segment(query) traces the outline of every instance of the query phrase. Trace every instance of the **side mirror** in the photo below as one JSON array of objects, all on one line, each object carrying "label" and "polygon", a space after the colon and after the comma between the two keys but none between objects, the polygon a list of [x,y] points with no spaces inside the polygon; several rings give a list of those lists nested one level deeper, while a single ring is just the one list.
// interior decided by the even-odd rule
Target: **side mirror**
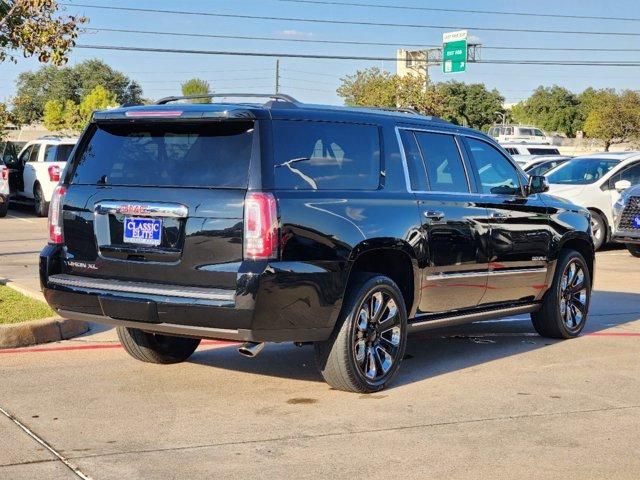
[{"label": "side mirror", "polygon": [[628,180],[620,180],[616,182],[615,181],[614,188],[619,192],[621,192],[631,187],[631,182]]},{"label": "side mirror", "polygon": [[534,194],[547,192],[549,189],[549,185],[548,181],[545,176],[537,175],[529,176],[528,191],[530,195]]}]

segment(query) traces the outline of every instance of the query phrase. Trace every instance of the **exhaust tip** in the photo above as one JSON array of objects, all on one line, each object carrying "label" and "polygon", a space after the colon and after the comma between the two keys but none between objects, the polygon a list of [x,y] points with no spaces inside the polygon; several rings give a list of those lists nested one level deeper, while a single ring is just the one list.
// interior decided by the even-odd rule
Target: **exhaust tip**
[{"label": "exhaust tip", "polygon": [[244,356],[249,358],[253,358],[257,356],[263,349],[265,345],[264,343],[246,342],[238,348],[238,353]]}]

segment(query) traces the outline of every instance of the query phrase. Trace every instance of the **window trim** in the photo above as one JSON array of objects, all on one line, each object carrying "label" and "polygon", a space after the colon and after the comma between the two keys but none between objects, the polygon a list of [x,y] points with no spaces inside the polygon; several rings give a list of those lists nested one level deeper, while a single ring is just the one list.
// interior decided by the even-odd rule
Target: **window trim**
[{"label": "window trim", "polygon": [[[469,174],[470,165],[468,165],[467,158],[460,142],[460,134],[456,132],[450,132],[442,130],[411,127],[400,126],[396,125],[395,130],[401,157],[405,180],[405,186],[408,193],[428,193],[448,195],[474,195],[476,187],[472,183],[472,179]],[[464,170],[469,191],[465,192],[454,192],[431,190],[412,190],[411,185],[405,149],[401,136],[400,130],[406,130],[412,132],[417,132],[432,133],[452,136],[457,146]],[[424,164],[424,159],[419,144],[418,145],[423,162]],[[427,184],[430,188],[430,182],[427,174]],[[475,177],[473,177],[473,183],[475,183]]]}]

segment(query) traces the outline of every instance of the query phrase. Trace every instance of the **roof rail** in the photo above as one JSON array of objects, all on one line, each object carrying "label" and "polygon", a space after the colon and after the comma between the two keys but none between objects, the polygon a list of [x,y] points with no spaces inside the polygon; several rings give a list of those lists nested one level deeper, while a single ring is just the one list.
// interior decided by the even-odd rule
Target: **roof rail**
[{"label": "roof rail", "polygon": [[157,105],[162,105],[181,100],[185,100],[207,98],[244,97],[247,98],[267,98],[296,105],[300,103],[294,98],[285,94],[270,94],[248,93],[217,93],[213,94],[192,95],[182,96],[171,96],[163,98],[154,103]]},{"label": "roof rail", "polygon": [[413,108],[409,107],[364,107],[366,108],[370,108],[378,110],[388,111],[395,112],[408,113],[418,115],[422,115],[422,114]]}]

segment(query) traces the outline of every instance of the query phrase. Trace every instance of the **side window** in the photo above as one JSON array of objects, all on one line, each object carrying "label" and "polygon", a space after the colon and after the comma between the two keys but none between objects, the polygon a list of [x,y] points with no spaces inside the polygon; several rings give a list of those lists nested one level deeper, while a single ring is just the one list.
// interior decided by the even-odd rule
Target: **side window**
[{"label": "side window", "polygon": [[640,184],[640,162],[628,168],[622,172],[618,175],[616,175],[617,179],[615,180],[626,180],[630,181],[632,185]]},{"label": "side window", "polygon": [[37,162],[41,146],[37,144],[32,147],[29,157],[27,161],[31,163],[33,162]]},{"label": "side window", "polygon": [[400,133],[405,155],[410,182],[411,190],[416,191],[424,191],[428,189],[426,173],[419,148],[413,132],[406,130],[401,130]]},{"label": "side window", "polygon": [[26,163],[29,159],[30,155],[34,148],[35,147],[31,146],[24,150],[24,151],[19,157],[19,163],[22,164]]},{"label": "side window", "polygon": [[278,120],[273,122],[274,154],[274,175],[277,188],[303,190],[373,190],[378,188],[380,179],[380,143],[378,127],[371,125],[340,123],[334,122]]},{"label": "side window", "polygon": [[416,132],[416,138],[418,142],[426,168],[428,182],[432,191],[451,192],[469,192],[469,186],[466,174],[457,144],[453,135],[421,132]]},{"label": "side window", "polygon": [[45,148],[45,156],[44,161],[47,162],[52,162],[56,161],[56,157],[57,147],[56,145],[47,145]]},{"label": "side window", "polygon": [[520,193],[519,175],[515,166],[501,153],[494,147],[488,143],[472,138],[467,138],[466,140],[474,167],[478,175],[481,187],[481,192],[487,194],[503,194],[514,195]]},{"label": "side window", "polygon": [[516,148],[508,147],[504,149],[510,154],[513,155],[518,155],[518,150]]}]

